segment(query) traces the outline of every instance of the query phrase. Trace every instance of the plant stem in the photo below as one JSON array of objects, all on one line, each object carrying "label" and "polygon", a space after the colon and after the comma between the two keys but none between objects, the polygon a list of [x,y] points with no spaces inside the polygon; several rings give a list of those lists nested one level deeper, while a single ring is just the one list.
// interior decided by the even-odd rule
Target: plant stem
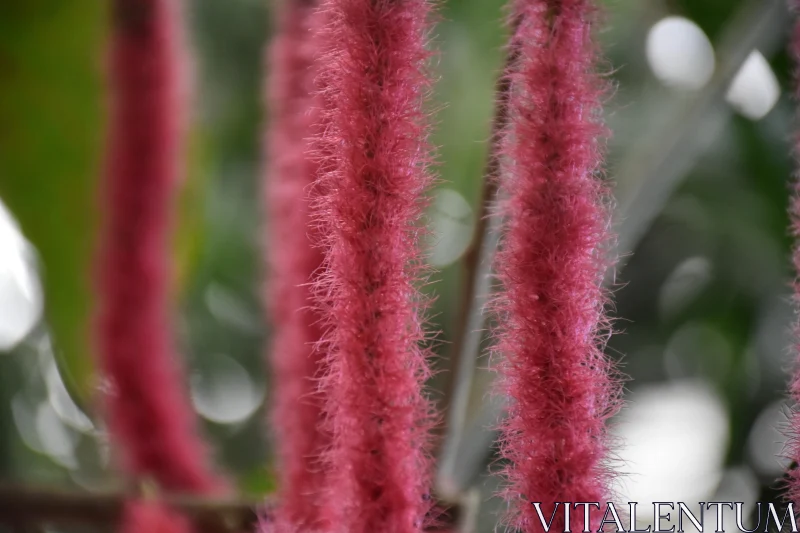
[{"label": "plant stem", "polygon": [[[0,522],[17,527],[48,524],[90,526],[112,530],[117,526],[122,515],[125,503],[131,496],[123,492],[105,493],[94,493],[70,491],[64,489],[17,485],[0,485]],[[234,533],[253,530],[257,520],[256,508],[263,504],[254,500],[217,499],[182,495],[167,494],[160,497],[165,504],[179,511],[191,520],[199,533]]]},{"label": "plant stem", "polygon": [[[616,182],[618,243],[617,251],[620,258],[616,269],[610,270],[606,283],[613,285],[615,275],[623,266],[674,190],[707,146],[709,135],[701,136],[698,124],[715,123],[717,132],[723,128],[732,113],[724,99],[725,92],[752,50],[757,49],[770,58],[782,40],[791,19],[787,16],[785,3],[781,0],[754,0],[744,5],[727,29],[716,48],[718,66],[712,81],[675,112],[675,119],[632,146],[614,172]],[[500,400],[484,403],[468,427],[461,427],[462,436],[454,439],[450,425],[439,474],[440,486],[446,478],[448,499],[466,490],[475,483],[486,462],[496,438],[495,428],[505,408]],[[469,315],[478,319],[477,325],[466,334],[480,337],[484,318],[477,303],[471,302]],[[459,369],[467,364],[464,358],[474,363],[478,356],[479,344],[464,343],[465,349],[474,346],[475,353],[464,357],[460,355]],[[462,386],[460,372],[456,387]],[[474,367],[469,370],[469,382],[474,371]],[[491,236],[491,226],[486,233]]]},{"label": "plant stem", "polygon": [[447,480],[450,476],[455,452],[460,444],[466,422],[469,401],[477,359],[479,355],[485,318],[483,312],[486,297],[491,293],[491,265],[498,243],[499,217],[491,217],[492,208],[497,200],[499,177],[501,169],[501,145],[508,122],[508,104],[511,87],[510,75],[513,71],[519,56],[519,47],[514,37],[520,21],[516,18],[512,24],[508,51],[503,69],[496,83],[495,107],[487,159],[483,174],[482,188],[473,240],[463,259],[464,275],[461,293],[461,310],[458,319],[451,351],[451,367],[453,371],[445,385],[445,400],[442,406],[442,416],[447,422],[439,473],[439,490],[444,497],[448,497]]},{"label": "plant stem", "polygon": [[[18,530],[42,530],[44,526],[81,526],[99,530],[115,530],[122,516],[125,504],[133,495],[124,491],[108,492],[81,492],[75,489],[71,489],[14,484],[0,484],[0,526],[6,525]],[[259,515],[262,519],[270,520],[272,505],[270,500],[239,498],[220,498],[200,497],[183,494],[161,494],[157,497],[166,505],[187,517],[192,523],[197,533],[243,533],[256,531]],[[444,512],[439,508],[436,515],[436,528],[427,531],[433,532],[447,528],[457,520],[458,510],[451,508]]]}]

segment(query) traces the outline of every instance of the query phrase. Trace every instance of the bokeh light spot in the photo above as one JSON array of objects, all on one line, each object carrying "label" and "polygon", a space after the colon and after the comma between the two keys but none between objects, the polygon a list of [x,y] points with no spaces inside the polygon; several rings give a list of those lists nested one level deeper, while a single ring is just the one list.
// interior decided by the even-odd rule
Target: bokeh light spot
[{"label": "bokeh light spot", "polygon": [[704,87],[713,74],[715,66],[714,50],[710,41],[701,28],[690,20],[683,17],[669,16],[659,21],[651,28],[646,41],[646,57],[655,76],[665,85],[680,89],[695,90]]},{"label": "bokeh light spot", "polygon": [[753,51],[733,79],[726,95],[726,101],[742,115],[752,120],[758,120],[767,115],[777,102],[781,92],[779,83],[775,74],[764,56],[759,51]]}]

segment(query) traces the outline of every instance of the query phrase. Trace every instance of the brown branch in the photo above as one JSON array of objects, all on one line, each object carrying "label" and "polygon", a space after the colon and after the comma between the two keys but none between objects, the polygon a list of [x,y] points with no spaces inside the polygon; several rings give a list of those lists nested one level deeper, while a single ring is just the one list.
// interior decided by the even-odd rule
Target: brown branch
[{"label": "brown branch", "polygon": [[[114,530],[119,523],[125,503],[131,496],[123,493],[94,493],[71,491],[63,489],[13,485],[0,485],[0,523],[17,527],[36,525],[77,525]],[[260,507],[266,508],[262,502],[251,500],[215,499],[181,495],[163,495],[161,501],[180,512],[191,520],[198,533],[237,533],[245,531],[253,531],[257,521],[256,509]]]},{"label": "brown branch", "polygon": [[[479,284],[476,278],[481,261],[481,250],[486,237],[491,207],[494,203],[498,188],[498,180],[500,168],[500,146],[508,121],[508,98],[511,84],[508,74],[518,55],[516,48],[511,50],[507,58],[503,71],[496,84],[496,101],[486,165],[483,174],[483,180],[473,237],[470,246],[464,254],[462,262],[464,277],[460,293],[461,301],[460,310],[451,347],[453,365],[457,366],[462,354],[470,316],[473,311],[476,289]],[[451,398],[457,385],[456,380],[452,375],[446,386],[445,397]]]},{"label": "brown branch", "polygon": [[[784,35],[790,18],[786,12],[786,4],[781,0],[751,0],[742,7],[726,30],[717,50],[717,68],[711,82],[689,100],[684,109],[675,113],[675,118],[660,129],[649,132],[630,150],[615,172],[618,184],[615,193],[619,201],[618,215],[621,219],[617,250],[621,257],[616,270],[610,270],[611,275],[622,268],[625,257],[633,251],[673,190],[693,164],[708,142],[697,135],[709,136],[698,126],[714,116],[722,115],[721,130],[730,113],[724,95],[732,80],[752,50],[759,49],[767,58],[773,53]],[[484,469],[492,447],[496,440],[495,426],[503,414],[504,404],[496,399],[482,405],[480,410],[452,448],[447,448],[440,470],[440,484],[444,473],[450,490],[455,493],[462,492],[476,483],[479,475]],[[608,283],[613,283],[613,276],[609,276]]]},{"label": "brown branch", "polygon": [[[126,501],[132,498],[130,494],[119,492],[93,493],[60,488],[0,484],[0,524],[23,530],[36,529],[49,525],[89,527],[93,529],[115,530],[119,524]],[[165,504],[190,519],[197,533],[243,533],[255,531],[259,515],[268,520],[272,504],[269,500],[261,501],[253,499],[224,499],[171,494],[163,494],[158,497]],[[457,510],[452,508],[446,511],[436,508],[436,528],[427,530],[432,533],[453,524],[457,516]]]},{"label": "brown branch", "polygon": [[520,21],[517,17],[511,24],[509,46],[503,69],[496,82],[494,115],[492,121],[487,160],[484,168],[482,187],[473,239],[463,258],[463,280],[461,290],[461,306],[454,333],[450,360],[451,371],[444,385],[444,400],[441,407],[442,417],[447,421],[442,471],[447,469],[449,453],[460,439],[466,420],[470,393],[482,336],[483,316],[483,298],[490,289],[491,264],[497,247],[499,220],[490,219],[492,208],[497,199],[501,161],[502,142],[509,122],[509,102],[511,90],[511,77],[520,54],[519,44],[515,38]]}]

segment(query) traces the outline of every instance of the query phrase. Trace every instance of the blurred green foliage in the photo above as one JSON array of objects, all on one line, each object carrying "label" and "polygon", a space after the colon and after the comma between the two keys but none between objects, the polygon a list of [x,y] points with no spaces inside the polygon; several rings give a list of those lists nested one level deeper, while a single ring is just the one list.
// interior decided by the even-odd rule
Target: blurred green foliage
[{"label": "blurred green foliage", "polygon": [[58,0],[51,2],[6,2],[0,17],[0,195],[20,222],[24,234],[36,245],[41,261],[41,273],[46,295],[47,317],[64,364],[63,368],[76,393],[85,400],[91,385],[91,364],[87,327],[91,306],[89,283],[97,216],[95,203],[102,134],[102,88],[99,50],[106,30],[106,10],[104,2]]},{"label": "blurred green foliage", "polygon": [[[107,29],[107,6],[101,2],[58,1],[54,2],[11,3],[0,21],[0,189],[0,196],[19,221],[23,232],[38,250],[45,291],[47,324],[56,343],[57,358],[72,393],[88,409],[96,384],[88,335],[92,305],[91,268],[100,213],[98,207],[106,96],[103,89],[103,51]],[[176,209],[179,213],[175,244],[177,287],[183,285],[199,252],[203,234],[201,225],[208,159],[205,154],[208,144],[199,128],[194,128],[187,151],[187,172]]]},{"label": "blurred green foliage", "polygon": [[[759,122],[732,115],[682,181],[618,277],[614,292],[618,333],[612,340],[608,352],[622,361],[632,391],[645,384],[697,376],[714,384],[726,403],[732,426],[726,466],[747,466],[757,472],[763,498],[774,498],[774,474],[757,470],[746,446],[756,418],[784,393],[789,365],[789,327],[794,315],[787,301],[789,290],[788,181],[793,169],[789,144],[794,104],[786,96]],[[101,3],[87,0],[12,1],[0,7],[0,194],[39,253],[46,294],[47,321],[63,371],[81,400],[86,400],[93,386],[86,334],[91,302],[88,284],[94,237],[97,228],[96,189],[102,145],[102,59],[107,17]],[[263,0],[193,0],[188,3],[196,61],[195,130],[188,183],[181,201],[181,229],[175,243],[179,258],[181,337],[193,384],[213,378],[226,357],[248,371],[254,390],[269,392],[269,371],[261,362],[269,332],[261,310],[263,237],[259,195],[262,112],[263,47],[271,32],[269,6]],[[473,207],[478,197],[493,106],[494,83],[504,56],[503,8],[501,0],[450,0],[442,3],[439,25],[431,37],[437,81],[432,101],[441,186],[457,190]],[[664,88],[651,74],[643,50],[648,27],[667,14],[681,14],[695,21],[715,41],[744,2],[721,0],[606,0],[607,27],[601,34],[616,90],[607,107],[609,124],[617,136],[610,143],[610,179],[637,139],[654,131],[668,104],[682,97]],[[36,404],[46,398],[34,342],[29,339],[7,359],[0,358],[0,467],[5,465],[5,475],[91,486],[112,481],[105,460],[92,459],[104,446],[95,433],[74,436],[78,465],[65,466],[23,444],[8,404],[21,396]],[[239,477],[241,488],[251,494],[274,489],[265,409],[259,409],[242,421],[205,424],[224,466]],[[440,332],[436,365],[447,370],[452,327],[460,306],[461,265],[455,263],[434,274],[429,290],[437,296],[430,327]],[[790,64],[784,51],[767,58],[788,95]],[[675,285],[681,265],[708,264],[707,274]],[[690,350],[675,350],[685,338],[693,339]],[[484,522],[493,523],[490,504]]]}]

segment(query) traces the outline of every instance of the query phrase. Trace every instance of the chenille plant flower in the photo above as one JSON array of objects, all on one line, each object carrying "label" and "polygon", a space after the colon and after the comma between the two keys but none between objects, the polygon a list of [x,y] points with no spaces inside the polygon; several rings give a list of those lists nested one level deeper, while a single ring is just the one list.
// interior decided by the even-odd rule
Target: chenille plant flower
[{"label": "chenille plant flower", "polygon": [[[203,305],[205,332],[201,352],[240,351],[244,359],[267,334],[270,404],[259,406],[264,385],[241,365],[219,370],[203,410],[224,435],[231,482],[216,473],[189,396],[173,324],[172,240],[185,152],[190,75],[180,0],[110,0],[113,25],[98,24],[103,2],[12,2],[0,17],[0,242],[1,317],[24,311],[25,320],[0,322],[0,397],[5,401],[0,466],[11,482],[0,482],[0,531],[75,528],[141,533],[434,533],[494,530],[531,533],[622,532],[674,531],[725,519],[743,533],[796,528],[800,504],[800,171],[793,181],[789,212],[794,248],[795,366],[790,388],[782,494],[795,508],[772,501],[623,503],[611,491],[618,460],[608,422],[622,406],[622,376],[604,346],[612,332],[607,289],[614,264],[611,194],[603,175],[605,147],[603,64],[595,40],[602,0],[508,0],[510,40],[497,91],[478,210],[453,191],[434,216],[440,240],[458,255],[442,276],[458,271],[461,283],[445,283],[443,323],[450,322],[453,381],[441,386],[444,415],[437,494],[431,492],[436,411],[427,390],[433,335],[428,329],[425,209],[435,180],[428,99],[432,90],[430,38],[437,0],[274,0],[277,28],[265,62],[263,164],[258,173],[264,224],[254,229],[238,193],[249,191],[252,148],[254,59],[264,27],[250,16],[270,2],[199,1],[192,9],[208,53],[209,130],[220,145],[216,162],[227,178],[206,215],[213,239],[191,303]],[[654,9],[620,9],[614,39],[627,44],[646,39],[645,54],[633,46],[617,46],[618,58],[646,66],[642,104],[618,121],[628,131],[645,122],[651,130],[619,157],[621,255],[640,247],[645,253],[629,279],[650,288],[620,305],[641,328],[624,350],[665,355],[639,367],[670,385],[643,391],[640,416],[631,416],[630,458],[662,436],[639,418],[668,423],[671,474],[644,481],[683,489],[698,477],[691,452],[704,443],[703,482],[687,491],[707,499],[733,475],[756,495],[776,496],[769,483],[771,447],[763,437],[776,401],[771,335],[777,316],[771,251],[784,241],[772,223],[786,213],[766,175],[782,166],[771,142],[786,120],[778,116],[782,58],[771,54],[788,21],[786,4],[800,15],[800,0],[744,1],[740,15],[706,8],[676,18],[657,1]],[[71,136],[76,127],[92,133],[95,52],[107,53],[108,122],[98,209],[102,214],[91,298],[96,307],[91,326],[99,406],[83,410],[69,400],[71,355],[63,324],[53,290],[79,296],[74,268],[84,241],[48,225],[71,224],[84,205],[80,172],[62,164],[94,158],[92,135]],[[478,28],[497,3],[451,1],[442,33],[451,63],[440,72],[455,81],[488,81],[490,28]],[[477,184],[465,170],[483,150],[467,148],[486,86],[452,83],[454,99],[469,115],[445,118],[440,138],[454,141],[453,186],[470,197]],[[252,327],[250,305],[235,298],[212,298],[207,288],[221,277],[246,291],[253,231],[263,247],[265,325]],[[82,455],[106,430],[118,478],[110,491],[78,490],[97,465]],[[42,469],[76,481],[67,487],[18,486],[14,479]],[[260,407],[268,407],[275,447],[245,441],[258,428]],[[487,469],[501,475],[499,524],[492,505],[483,505]],[[789,51],[795,63],[794,97],[800,105],[800,21],[796,20]],[[650,225],[669,239],[670,253],[640,245]],[[677,188],[704,148],[714,145],[690,184]],[[474,371],[487,344],[495,383]],[[75,207],[42,215],[41,206],[76,200]],[[692,417],[671,397],[692,395]],[[755,205],[755,220],[729,222]],[[495,386],[496,401],[482,401],[486,386]],[[800,170],[800,127],[792,143]],[[688,72],[677,59],[701,59]],[[678,34],[697,46],[673,46]],[[37,273],[34,248],[47,268]],[[746,117],[722,127],[734,111]],[[231,170],[242,189],[229,190]],[[650,294],[659,305],[640,305]]]},{"label": "chenille plant flower", "polygon": [[[606,300],[601,285],[607,264],[605,251],[608,240],[609,212],[606,205],[606,189],[599,175],[602,159],[601,82],[596,73],[597,60],[591,32],[596,13],[592,0],[514,0],[510,6],[517,28],[514,37],[520,55],[511,79],[508,128],[503,151],[505,166],[501,180],[501,204],[496,215],[505,217],[502,245],[494,263],[501,285],[494,303],[497,314],[495,357],[500,373],[500,392],[509,398],[507,418],[502,424],[501,449],[507,486],[503,494],[509,503],[508,523],[513,529],[526,532],[539,531],[541,523],[531,502],[540,502],[548,520],[556,502],[601,502],[607,499],[609,475],[604,463],[608,446],[604,422],[618,409],[618,379],[602,351],[607,323],[603,310]],[[554,517],[553,531],[563,531],[564,517],[560,512]],[[573,531],[584,517],[575,511]]]},{"label": "chenille plant flower", "polygon": [[269,214],[267,260],[270,273],[267,301],[274,327],[270,351],[273,370],[274,398],[272,418],[279,459],[280,503],[274,521],[278,531],[315,530],[320,526],[319,507],[325,473],[319,463],[320,455],[328,441],[322,429],[322,404],[317,391],[321,368],[321,352],[315,348],[322,335],[322,327],[312,305],[311,281],[322,262],[322,252],[312,243],[310,203],[311,188],[319,167],[309,153],[315,110],[313,87],[317,42],[313,29],[316,2],[308,0],[290,0],[281,6],[277,33],[271,48],[268,99],[271,120],[267,136],[268,154],[265,172],[265,207]]},{"label": "chenille plant flower", "polygon": [[188,520],[160,503],[153,501],[131,501],[126,504],[122,521],[122,533],[192,533],[192,529]]},{"label": "chenille plant flower", "polygon": [[179,183],[182,148],[185,58],[183,49],[177,0],[114,0],[114,27],[111,35],[108,80],[111,103],[103,193],[104,222],[97,264],[97,310],[95,333],[100,368],[106,384],[104,408],[113,441],[117,444],[125,473],[135,479],[152,479],[164,490],[206,492],[214,490],[218,483],[210,468],[207,451],[197,431],[195,416],[187,399],[181,366],[170,326],[170,240],[175,193]]},{"label": "chenille plant flower", "polygon": [[423,102],[431,84],[425,72],[428,53],[425,48],[430,10],[429,1],[325,0],[322,4],[323,26],[318,85],[322,102],[321,126],[314,146],[322,168],[315,189],[315,217],[325,255],[324,272],[316,281],[316,298],[327,329],[321,347],[326,355],[327,372],[322,382],[328,428],[332,436],[331,448],[324,454],[327,476],[324,508],[330,531],[353,533],[406,533],[422,531],[430,507],[428,442],[432,411],[422,386],[429,374],[422,323],[426,303],[417,288],[423,276],[420,258],[420,221],[424,207],[424,193],[432,181],[427,169],[431,150]]},{"label": "chenille plant flower", "polygon": [[[800,411],[795,408],[790,417],[788,440],[786,450],[786,455],[792,465],[787,473],[788,482],[787,491],[787,498],[795,504],[796,508],[800,505],[800,452]],[[795,100],[800,102],[800,77],[798,69],[800,65],[800,21],[796,21],[790,43],[789,50],[795,64]],[[790,206],[791,232],[795,239],[800,239],[800,184],[795,182]],[[796,370],[790,384],[790,397],[795,403],[800,402],[800,371]],[[800,272],[800,246],[796,242],[793,250],[792,259],[796,274]],[[796,322],[794,326],[795,345],[794,350],[795,354],[800,354],[800,322]],[[795,306],[800,306],[800,280],[796,277],[794,281],[794,300]],[[800,162],[800,133],[796,133],[794,141],[795,151],[794,155]],[[800,2],[793,0],[791,5],[795,12],[800,12]],[[795,365],[800,365],[800,359],[796,355]]]}]

